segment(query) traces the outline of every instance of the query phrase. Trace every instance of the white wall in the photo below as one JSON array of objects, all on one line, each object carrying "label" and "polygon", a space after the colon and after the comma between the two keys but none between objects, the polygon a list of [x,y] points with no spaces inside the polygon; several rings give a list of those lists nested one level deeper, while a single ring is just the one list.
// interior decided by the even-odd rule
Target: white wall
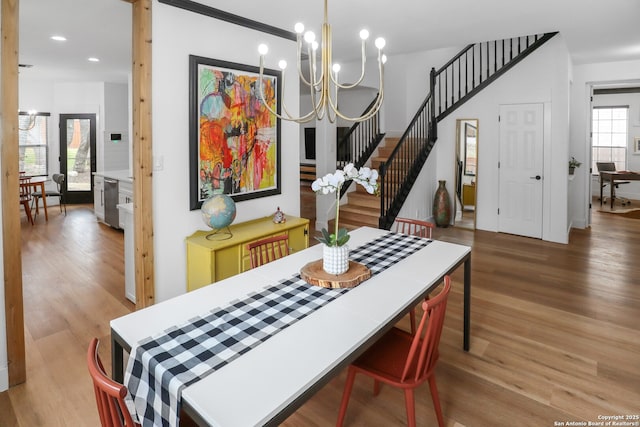
[{"label": "white wall", "polygon": [[[130,115],[128,110],[129,102],[129,89],[127,84],[115,83],[104,83],[104,133],[103,137],[104,145],[104,170],[129,170],[130,166],[130,146],[129,127]],[[111,141],[111,134],[114,134],[121,134],[122,139],[118,141]]]},{"label": "white wall", "polygon": [[[120,169],[127,169],[130,157],[128,147],[117,153],[118,159],[105,158],[105,131],[122,132],[124,137],[128,137],[129,120],[128,85],[116,83],[94,82],[58,82],[20,77],[19,82],[19,106],[20,110],[34,109],[38,111],[50,113],[48,134],[49,142],[49,149],[48,153],[49,161],[48,167],[49,175],[59,172],[60,143],[59,138],[59,114],[91,113],[96,114],[96,147],[97,171],[103,171],[116,166]],[[54,183],[48,182],[48,186],[54,187]],[[109,129],[104,128],[108,125]]]},{"label": "white wall", "polygon": [[385,126],[388,136],[399,136],[405,131],[408,124],[415,114],[418,108],[424,101],[429,91],[430,74],[431,68],[439,69],[461,50],[460,46],[440,49],[390,57],[385,66],[385,99],[383,108],[385,113]]},{"label": "white wall", "polygon": [[[0,277],[4,278],[0,282],[0,393],[8,389],[8,359],[6,343],[7,338],[6,331],[5,299],[4,261],[0,265]],[[4,235],[0,235],[0,255],[4,260],[4,243],[3,245]],[[3,220],[3,210],[0,208],[0,225]],[[2,200],[2,186],[0,186],[0,200]],[[2,167],[0,163],[0,174],[3,174]],[[0,109],[0,115],[2,112],[1,107]],[[0,73],[0,79],[2,76],[0,71]]]},{"label": "white wall", "polygon": [[[366,87],[360,87],[349,90],[341,90],[339,94],[339,99],[338,103],[340,112],[349,117],[357,117],[361,115],[366,107],[372,102],[377,93],[377,89]],[[305,142],[304,140],[305,128],[316,128],[317,124],[315,120],[300,125],[299,141],[300,149],[300,162],[314,164],[317,160],[308,158],[305,152]],[[300,95],[300,106],[301,114],[303,115],[311,111],[311,96],[307,94]],[[355,122],[349,122],[338,117],[336,121],[336,126],[347,127],[351,127]]]},{"label": "white wall", "polygon": [[[572,223],[576,227],[585,227],[589,225],[590,182],[589,168],[584,166],[589,163],[590,155],[590,142],[588,135],[590,124],[589,95],[591,86],[606,83],[633,83],[640,84],[640,61],[625,61],[619,62],[574,65],[573,82],[571,90],[571,102],[570,153],[583,163],[583,167],[577,168],[573,187],[576,189],[576,197],[572,199],[571,212]],[[637,115],[636,118],[630,116],[630,133],[637,135],[639,131]]]},{"label": "white wall", "polygon": [[570,62],[564,41],[559,34],[438,124],[438,140],[428,162],[401,212],[412,215],[426,208],[426,214],[419,217],[431,217],[431,203],[438,180],[446,180],[449,193],[454,195],[456,118],[479,118],[476,225],[479,230],[498,231],[498,188],[499,178],[497,166],[499,154],[499,134],[498,113],[500,104],[543,103],[545,108],[544,177],[543,199],[544,203],[542,239],[564,243],[568,241],[567,217],[568,189],[567,169],[569,130],[569,96]]},{"label": "white wall", "polygon": [[[153,59],[153,157],[163,160],[163,168],[153,172],[153,194],[154,252],[156,301],[161,301],[186,292],[186,255],[185,238],[198,230],[207,230],[199,210],[189,211],[189,75],[188,58],[189,54],[255,66],[259,65],[257,46],[265,41],[269,46],[266,68],[277,68],[278,59],[284,59],[290,64],[295,64],[295,42],[248,29],[160,3],[154,3],[152,15],[153,41],[152,55]],[[299,127],[296,123],[281,121],[281,195],[261,198],[237,203],[236,223],[270,215],[279,207],[286,214],[299,216]],[[294,73],[286,73],[286,104],[290,111],[299,111],[299,84]]]}]

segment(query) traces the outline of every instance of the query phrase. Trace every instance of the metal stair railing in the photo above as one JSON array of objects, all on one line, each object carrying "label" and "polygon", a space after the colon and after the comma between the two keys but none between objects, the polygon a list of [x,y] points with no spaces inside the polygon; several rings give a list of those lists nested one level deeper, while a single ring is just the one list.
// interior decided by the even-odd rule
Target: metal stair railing
[{"label": "metal stair railing", "polygon": [[[367,120],[362,122],[356,122],[337,143],[337,168],[340,169],[352,162],[357,169],[363,166],[376,149],[380,142],[384,137],[384,133],[380,133],[380,113],[378,112],[374,116]],[[342,186],[340,198],[346,193],[352,181],[349,181]],[[375,103],[377,97],[377,93],[373,100],[364,110],[363,115],[372,108]]]},{"label": "metal stair railing", "polygon": [[[392,224],[418,175],[435,142],[434,130],[430,124],[436,123],[434,118],[433,97],[429,94],[410,123],[386,162],[379,168],[380,179],[379,186],[381,205],[381,213],[378,226],[383,229],[389,229]],[[392,218],[390,224],[388,218]]]},{"label": "metal stair railing", "polygon": [[437,109],[436,115],[437,121],[441,120],[492,82],[525,58],[543,44],[558,33],[553,32],[472,44],[468,45],[435,73],[435,92],[433,92]]},{"label": "metal stair railing", "polygon": [[430,92],[409,125],[389,158],[380,168],[380,184],[381,208],[379,222],[379,228],[390,229],[437,140],[437,122],[442,120],[448,115],[557,34],[557,32],[547,33],[472,44],[466,47],[438,70],[432,69],[430,75]]}]

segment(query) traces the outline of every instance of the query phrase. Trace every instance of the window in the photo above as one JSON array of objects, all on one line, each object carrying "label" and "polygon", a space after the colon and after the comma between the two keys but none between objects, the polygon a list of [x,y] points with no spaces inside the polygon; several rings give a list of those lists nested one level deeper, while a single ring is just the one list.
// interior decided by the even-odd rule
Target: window
[{"label": "window", "polygon": [[19,112],[19,171],[24,171],[26,176],[48,176],[48,123],[49,113],[33,113]]},{"label": "window", "polygon": [[614,162],[617,170],[626,170],[628,115],[628,106],[621,107],[594,107],[592,114],[592,169],[593,173],[597,173],[596,162]]}]

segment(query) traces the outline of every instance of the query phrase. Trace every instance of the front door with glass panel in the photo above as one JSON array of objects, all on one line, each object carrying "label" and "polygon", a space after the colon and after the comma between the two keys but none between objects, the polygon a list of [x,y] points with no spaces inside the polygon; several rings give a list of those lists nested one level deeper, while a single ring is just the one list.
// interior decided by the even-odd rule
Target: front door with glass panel
[{"label": "front door with glass panel", "polygon": [[96,170],[96,114],[60,114],[60,165],[61,171],[66,177],[64,188],[66,203],[93,203],[93,174]]}]

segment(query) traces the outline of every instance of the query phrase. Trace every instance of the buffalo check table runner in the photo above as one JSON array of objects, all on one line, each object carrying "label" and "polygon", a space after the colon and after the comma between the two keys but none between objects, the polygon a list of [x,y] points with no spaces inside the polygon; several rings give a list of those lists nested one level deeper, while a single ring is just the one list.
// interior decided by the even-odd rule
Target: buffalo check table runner
[{"label": "buffalo check table runner", "polygon": [[[349,288],[331,289],[308,285],[298,274],[231,302],[228,306],[216,308],[209,312],[139,342],[131,351],[125,375],[125,383],[129,389],[130,407],[135,405],[135,415],[143,426],[178,426],[181,389],[208,375],[339,296],[349,291]],[[401,234],[389,233],[350,251],[350,259],[366,265],[373,275],[377,274],[426,246],[431,240]]]}]

